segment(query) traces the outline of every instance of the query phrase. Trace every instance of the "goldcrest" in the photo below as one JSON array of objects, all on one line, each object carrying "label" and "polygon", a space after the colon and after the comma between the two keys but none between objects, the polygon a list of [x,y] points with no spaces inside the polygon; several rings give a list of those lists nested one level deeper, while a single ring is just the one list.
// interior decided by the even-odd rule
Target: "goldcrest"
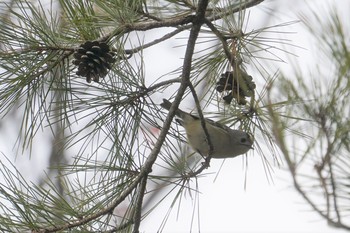
[{"label": "goldcrest", "polygon": [[[205,124],[213,149],[211,154],[212,158],[228,158],[235,157],[242,154],[246,153],[250,149],[252,149],[253,142],[253,138],[247,133],[243,131],[239,130],[234,130],[224,125],[205,118]],[[200,118],[191,114],[185,112],[177,108],[176,112],[176,116],[180,118],[176,120],[185,128],[187,136],[188,141],[192,148],[203,156],[208,156],[210,150],[206,135],[203,129]],[[161,105],[162,108],[169,110],[172,104],[169,100],[163,99],[163,103]]]}]

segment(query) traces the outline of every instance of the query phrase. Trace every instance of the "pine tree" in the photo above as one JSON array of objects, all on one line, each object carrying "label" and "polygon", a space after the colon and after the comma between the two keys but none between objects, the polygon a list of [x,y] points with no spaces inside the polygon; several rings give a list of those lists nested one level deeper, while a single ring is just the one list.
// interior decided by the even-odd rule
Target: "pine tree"
[{"label": "pine tree", "polygon": [[[265,61],[277,63],[283,61],[275,52],[290,53],[285,47],[299,47],[278,38],[279,30],[290,26],[296,22],[283,23],[247,31],[249,20],[249,10],[260,6],[264,0],[235,1],[181,0],[107,0],[101,1],[73,0],[46,1],[12,0],[0,5],[1,12],[0,30],[0,113],[3,120],[16,120],[19,135],[15,145],[19,154],[44,153],[36,148],[50,148],[48,172],[35,184],[27,180],[10,160],[9,155],[3,154],[0,164],[4,183],[0,183],[0,207],[0,229],[5,232],[65,232],[142,232],[142,221],[165,199],[175,196],[169,211],[187,195],[197,195],[201,189],[191,187],[191,182],[199,179],[211,162],[210,154],[204,158],[187,147],[180,127],[173,122],[175,111],[165,112],[159,105],[162,98],[172,99],[174,108],[189,100],[195,104],[193,108],[203,122],[203,116],[217,119],[228,126],[248,132],[255,137],[253,153],[259,155],[270,179],[271,162],[278,165],[284,160],[291,173],[296,189],[313,209],[334,226],[350,230],[350,223],[343,218],[350,213],[346,205],[349,200],[349,137],[349,76],[350,58],[343,24],[334,12],[326,31],[315,30],[312,25],[308,25],[312,35],[318,35],[333,68],[330,88],[325,91],[318,77],[331,75],[320,72],[315,79],[306,79],[304,74],[287,75],[266,67]],[[157,77],[149,77],[146,60],[150,50],[153,59],[175,65],[173,70],[168,70]],[[182,44],[172,50],[182,52],[180,65],[172,57],[161,57],[153,49],[168,41]],[[295,148],[287,136],[290,132],[294,141],[307,140],[307,148]],[[314,169],[314,176],[304,176],[305,167]],[[166,223],[169,214],[165,214],[160,225],[160,232]],[[323,200],[314,199],[318,192],[325,195]],[[269,148],[267,152],[260,149],[263,144]],[[311,127],[314,133],[309,133],[304,127]],[[310,70],[309,77],[315,77],[315,72]],[[308,192],[317,186],[317,192]],[[46,145],[45,140],[49,140],[52,145]],[[306,16],[303,21],[307,25]]]}]

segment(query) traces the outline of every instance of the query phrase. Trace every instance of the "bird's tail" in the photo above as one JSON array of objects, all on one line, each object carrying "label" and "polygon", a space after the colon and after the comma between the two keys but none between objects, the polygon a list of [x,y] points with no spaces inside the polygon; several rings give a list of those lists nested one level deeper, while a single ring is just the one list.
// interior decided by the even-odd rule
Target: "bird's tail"
[{"label": "bird's tail", "polygon": [[[171,107],[172,104],[173,103],[166,99],[163,99],[163,103],[160,104],[161,107],[169,111]],[[185,115],[189,115],[189,114],[185,112],[180,109],[177,109],[175,112],[176,116],[182,119],[185,117],[187,116]]]}]

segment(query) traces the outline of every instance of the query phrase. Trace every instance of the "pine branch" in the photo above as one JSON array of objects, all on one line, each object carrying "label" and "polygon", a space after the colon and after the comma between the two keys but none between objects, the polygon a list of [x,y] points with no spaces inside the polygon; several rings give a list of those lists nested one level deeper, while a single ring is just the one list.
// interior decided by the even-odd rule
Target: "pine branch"
[{"label": "pine branch", "polygon": [[[29,28],[19,33],[21,38],[18,43],[13,42],[9,49],[4,49],[0,54],[5,61],[12,61],[9,65],[0,63],[9,72],[3,75],[2,84],[8,89],[2,94],[1,106],[9,107],[12,103],[21,100],[25,101],[27,108],[35,112],[31,106],[39,103],[41,111],[36,114],[33,122],[28,116],[25,123],[34,130],[26,136],[29,140],[37,133],[34,127],[40,119],[40,113],[44,112],[49,126],[59,123],[53,116],[59,115],[76,123],[90,121],[71,135],[67,140],[67,144],[73,147],[82,144],[72,166],[60,167],[70,174],[82,172],[86,176],[90,171],[94,172],[92,180],[83,184],[71,185],[69,197],[76,206],[72,205],[72,212],[68,212],[64,223],[52,221],[47,224],[39,221],[33,228],[33,232],[51,232],[67,230],[110,221],[114,210],[129,197],[133,196],[129,209],[132,217],[118,226],[109,228],[111,232],[128,228],[133,224],[134,232],[138,232],[144,215],[142,211],[147,185],[150,179],[159,180],[163,179],[175,186],[184,184],[189,178],[198,177],[210,164],[210,154],[195,171],[181,174],[178,178],[181,182],[169,182],[173,177],[150,176],[157,166],[164,166],[156,162],[166,157],[161,152],[161,148],[167,147],[165,140],[170,131],[170,126],[176,110],[186,94],[192,93],[211,152],[212,146],[206,128],[203,114],[195,88],[205,79],[200,77],[204,68],[212,72],[212,77],[228,62],[233,68],[241,65],[242,60],[237,60],[238,55],[227,41],[250,36],[258,38],[251,33],[245,34],[241,31],[228,35],[212,22],[221,19],[228,20],[227,16],[255,6],[264,1],[227,1],[228,8],[209,8],[207,0],[201,0],[196,6],[189,1],[171,1],[187,10],[177,12],[174,17],[156,16],[137,6],[138,2],[132,2],[133,16],[110,28],[114,21],[108,22],[104,28],[95,20],[100,17],[91,2],[76,10],[70,2],[64,1],[70,14],[67,14],[67,25],[76,25],[71,29],[67,29],[65,37],[55,34],[56,28],[51,28],[46,32],[33,22],[28,23]],[[128,59],[143,51],[171,38],[186,30],[190,30],[186,47],[183,65],[174,72],[181,77],[156,82],[148,86],[144,85],[143,64],[132,66]],[[108,75],[109,79],[95,85],[88,86],[78,77],[71,74],[74,68],[70,63],[71,56],[77,49],[77,45],[90,39],[107,42],[120,58]],[[154,136],[155,142],[148,143],[138,138],[138,131],[145,123],[159,128],[157,121],[163,117],[159,110],[149,97],[154,93],[158,92],[173,84],[180,84],[176,92],[173,104],[162,126],[158,137]],[[235,120],[227,122],[248,128],[252,125],[267,134],[268,130],[263,131],[258,118],[268,117],[253,95],[248,109],[236,105],[230,106]],[[160,36],[155,40],[126,49],[126,44],[131,32],[148,31],[172,26],[173,31]],[[200,32],[206,32],[220,41],[220,48],[205,57],[194,58],[195,46],[200,43]],[[279,117],[271,107],[282,106],[271,101],[266,108],[272,119],[281,124]],[[54,101],[48,98],[41,99],[40,90],[47,96],[55,91],[61,91],[65,97],[61,97]],[[58,110],[64,110],[60,113],[53,113],[51,104],[47,107],[44,101],[63,103]],[[40,35],[26,40],[25,36],[31,28],[35,28]],[[284,128],[277,125],[274,132],[277,138]],[[61,76],[50,75],[51,71],[57,69],[63,72]],[[99,162],[103,150],[108,151],[105,161]],[[283,152],[288,152],[282,139],[278,142]],[[89,190],[85,197],[80,197],[76,192]],[[139,151],[144,144],[151,152]],[[290,160],[290,168],[296,170],[296,165]],[[82,15],[81,19],[75,18],[74,12]],[[0,42],[14,35],[9,33]],[[107,180],[112,180],[105,187],[103,182]],[[39,84],[34,89],[30,88],[32,84]],[[172,161],[165,161],[165,165],[171,165]],[[70,123],[65,130],[72,130]],[[203,25],[207,26],[211,30],[204,30]],[[265,136],[272,142],[271,135]],[[140,15],[143,19],[132,18]],[[79,212],[80,208],[89,210]],[[126,4],[122,0],[117,4]],[[207,62],[212,62],[211,66],[207,66]],[[17,206],[17,210],[21,211],[21,206]],[[112,15],[101,15],[107,18]],[[252,53],[247,52],[249,56],[253,57]],[[50,214],[56,216],[53,210]],[[266,41],[262,40],[260,46]],[[329,164],[325,162],[324,167]],[[25,59],[20,58],[25,55]]]},{"label": "pine branch", "polygon": [[148,174],[152,171],[152,167],[156,159],[158,154],[167,134],[170,124],[175,113],[174,105],[178,105],[187,87],[189,80],[190,76],[191,64],[194,49],[200,28],[203,21],[205,10],[208,3],[207,1],[202,1],[199,5],[195,20],[192,27],[189,38],[189,42],[187,48],[184,60],[183,73],[180,87],[174,102],[174,104],[170,110],[168,115],[163,125],[163,127],[159,135],[158,139],[146,161],[142,167],[139,174],[135,178],[131,184],[129,184],[127,188],[123,190],[119,197],[114,200],[111,205],[89,216],[85,217],[80,220],[59,226],[37,230],[37,232],[52,232],[59,231],[72,228],[78,226],[82,225],[95,219],[99,217],[109,213],[125,199]]}]

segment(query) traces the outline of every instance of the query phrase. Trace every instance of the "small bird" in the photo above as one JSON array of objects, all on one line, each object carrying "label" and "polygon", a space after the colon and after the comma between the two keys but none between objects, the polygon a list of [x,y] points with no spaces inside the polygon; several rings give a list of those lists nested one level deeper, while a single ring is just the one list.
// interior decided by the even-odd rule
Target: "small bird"
[{"label": "small bird", "polygon": [[[250,134],[240,130],[234,130],[224,125],[206,118],[205,119],[205,124],[209,137],[211,143],[213,147],[212,149],[211,156],[213,158],[231,158],[246,153],[248,150],[253,148],[252,146],[254,141]],[[181,119],[177,119],[180,125],[184,127],[186,132],[188,141],[191,146],[194,150],[200,154],[205,157],[209,155],[210,148],[208,143],[207,138],[202,126],[200,118],[179,109],[177,109],[175,115]],[[169,110],[172,104],[169,100],[163,99],[163,103],[160,104],[161,107],[167,110]]]}]

